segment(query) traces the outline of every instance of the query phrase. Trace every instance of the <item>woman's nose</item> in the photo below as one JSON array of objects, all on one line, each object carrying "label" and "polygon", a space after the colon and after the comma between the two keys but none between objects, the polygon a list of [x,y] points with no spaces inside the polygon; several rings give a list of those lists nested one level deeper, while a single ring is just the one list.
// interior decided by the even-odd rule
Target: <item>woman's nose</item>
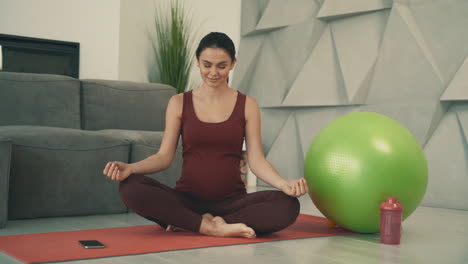
[{"label": "woman's nose", "polygon": [[210,70],[210,74],[216,76],[218,75],[218,72],[216,68],[211,68]]}]

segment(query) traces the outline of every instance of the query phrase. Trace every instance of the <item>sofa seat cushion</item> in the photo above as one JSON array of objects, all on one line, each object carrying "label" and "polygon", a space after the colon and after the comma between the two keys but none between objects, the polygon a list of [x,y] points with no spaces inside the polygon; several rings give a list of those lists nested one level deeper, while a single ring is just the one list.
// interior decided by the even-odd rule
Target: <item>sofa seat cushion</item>
[{"label": "sofa seat cushion", "polygon": [[[99,132],[121,138],[131,142],[131,147],[130,162],[138,162],[158,152],[161,144],[164,132],[160,131],[141,131],[129,130],[109,129],[97,131]],[[179,144],[176,150],[174,159],[170,167],[166,170],[160,172],[147,175],[171,187],[174,187],[181,174],[182,164],[182,148],[181,139],[179,139]]]},{"label": "sofa seat cushion", "polygon": [[113,147],[117,145],[129,145],[128,141],[120,137],[113,136],[109,134],[104,134],[94,131],[54,127],[36,126],[0,126],[0,137],[7,138],[11,138],[14,144],[31,147],[64,150],[88,150],[93,149]]},{"label": "sofa seat cushion", "polygon": [[80,95],[81,85],[79,80],[69,77],[56,75],[23,73],[0,72],[0,98],[2,98],[0,105],[0,125],[31,125],[50,126],[72,128],[81,128],[80,105]]},{"label": "sofa seat cushion", "polygon": [[125,162],[129,161],[130,144],[127,140],[93,131],[85,131],[65,128],[30,126],[0,126],[0,137],[9,138],[12,144],[8,209],[9,219],[21,219],[41,217],[83,215],[127,212],[127,208],[120,199],[118,192],[118,183],[111,180],[103,175],[103,168],[108,161],[118,160]]},{"label": "sofa seat cushion", "polygon": [[105,129],[103,130],[95,131],[103,134],[124,139],[132,143],[132,145],[144,145],[155,148],[159,148],[162,142],[164,131],[149,131],[135,130],[113,129]]}]

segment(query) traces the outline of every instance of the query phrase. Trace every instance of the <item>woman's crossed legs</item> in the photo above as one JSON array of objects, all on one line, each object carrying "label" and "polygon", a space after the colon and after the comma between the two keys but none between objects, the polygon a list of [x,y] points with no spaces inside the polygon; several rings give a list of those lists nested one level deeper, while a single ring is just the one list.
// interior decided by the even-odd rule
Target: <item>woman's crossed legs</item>
[{"label": "woman's crossed legs", "polygon": [[120,183],[119,193],[125,204],[136,213],[148,219],[157,223],[164,228],[177,227],[191,231],[213,236],[226,236],[255,237],[255,233],[260,234],[275,232],[285,228],[293,223],[299,214],[299,203],[297,199],[286,195],[280,191],[263,191],[247,194],[242,194],[219,201],[204,201],[191,198],[147,176],[134,174]]}]

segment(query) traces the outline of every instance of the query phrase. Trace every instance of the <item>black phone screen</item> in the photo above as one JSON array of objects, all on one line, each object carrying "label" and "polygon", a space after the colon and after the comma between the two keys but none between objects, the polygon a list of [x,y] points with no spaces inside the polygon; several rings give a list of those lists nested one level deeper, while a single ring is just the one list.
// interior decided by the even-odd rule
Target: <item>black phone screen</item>
[{"label": "black phone screen", "polygon": [[80,240],[79,242],[83,247],[88,248],[104,248],[105,246],[100,242],[96,240]]}]

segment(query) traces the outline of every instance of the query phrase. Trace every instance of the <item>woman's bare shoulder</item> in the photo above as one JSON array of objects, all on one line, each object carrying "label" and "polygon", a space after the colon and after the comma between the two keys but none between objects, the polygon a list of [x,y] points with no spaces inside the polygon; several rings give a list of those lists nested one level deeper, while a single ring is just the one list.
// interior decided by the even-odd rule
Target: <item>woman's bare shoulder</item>
[{"label": "woman's bare shoulder", "polygon": [[173,95],[171,98],[171,100],[175,101],[173,102],[177,104],[182,104],[183,102],[183,93],[178,93],[180,94]]},{"label": "woman's bare shoulder", "polygon": [[258,107],[257,101],[252,97],[247,95],[246,96],[246,111],[247,109],[252,110],[256,110]]},{"label": "woman's bare shoulder", "polygon": [[183,108],[183,93],[179,93],[179,94],[174,95],[170,98],[169,102],[168,111],[172,111],[176,113],[178,117],[181,117]]},{"label": "woman's bare shoulder", "polygon": [[253,97],[246,95],[245,110],[245,116],[247,120],[251,118],[249,117],[252,117],[252,115],[256,115],[258,113],[259,109],[259,107],[256,100]]}]

